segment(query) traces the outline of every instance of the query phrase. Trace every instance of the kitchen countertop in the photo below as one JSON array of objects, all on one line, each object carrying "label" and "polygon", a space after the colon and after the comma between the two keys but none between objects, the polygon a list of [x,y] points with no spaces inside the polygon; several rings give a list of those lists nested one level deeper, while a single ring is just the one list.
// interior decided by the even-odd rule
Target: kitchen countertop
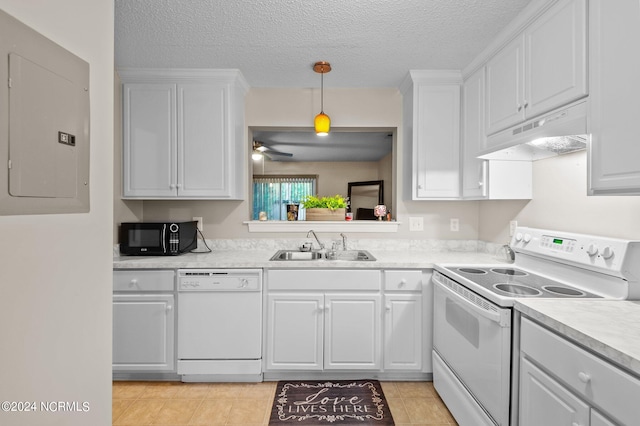
[{"label": "kitchen countertop", "polygon": [[335,261],[325,260],[299,261],[269,261],[277,250],[249,250],[245,249],[219,250],[214,250],[210,253],[189,253],[177,256],[124,256],[114,257],[113,264],[114,269],[167,269],[190,268],[240,268],[301,269],[327,268],[372,269],[387,269],[391,268],[408,269],[431,269],[437,263],[461,263],[468,264],[491,263],[500,263],[493,255],[481,252],[414,250],[367,250],[375,257],[377,261]]},{"label": "kitchen countertop", "polygon": [[636,301],[608,300],[569,300],[547,299],[519,299],[513,306],[519,311],[578,343],[599,355],[640,376],[640,302]]}]

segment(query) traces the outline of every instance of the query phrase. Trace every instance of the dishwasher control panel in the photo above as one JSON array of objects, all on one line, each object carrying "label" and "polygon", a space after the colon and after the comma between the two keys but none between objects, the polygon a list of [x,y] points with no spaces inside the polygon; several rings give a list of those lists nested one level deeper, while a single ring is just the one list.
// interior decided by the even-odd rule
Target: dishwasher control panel
[{"label": "dishwasher control panel", "polygon": [[245,270],[213,269],[182,269],[178,271],[178,291],[260,291],[262,287],[262,270]]}]

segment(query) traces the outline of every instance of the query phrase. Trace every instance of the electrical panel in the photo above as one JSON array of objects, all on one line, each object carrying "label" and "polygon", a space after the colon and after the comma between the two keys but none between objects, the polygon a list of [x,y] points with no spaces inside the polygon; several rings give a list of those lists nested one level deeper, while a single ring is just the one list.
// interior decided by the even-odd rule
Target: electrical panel
[{"label": "electrical panel", "polygon": [[89,212],[89,121],[89,64],[4,12],[0,10],[0,80],[7,83],[0,86],[0,166],[6,165],[6,172],[0,172],[0,215],[68,213]]}]

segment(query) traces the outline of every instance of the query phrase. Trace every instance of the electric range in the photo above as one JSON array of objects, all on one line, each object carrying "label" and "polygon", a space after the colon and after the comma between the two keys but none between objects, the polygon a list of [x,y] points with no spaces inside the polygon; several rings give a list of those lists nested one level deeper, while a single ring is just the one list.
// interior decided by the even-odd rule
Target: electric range
[{"label": "electric range", "polygon": [[436,265],[433,275],[434,291],[434,333],[433,374],[434,386],[458,422],[464,425],[517,425],[518,352],[517,343],[519,337],[519,315],[514,314],[512,307],[517,300],[523,298],[555,298],[583,300],[587,298],[624,299],[640,299],[640,241],[634,241],[556,231],[528,228],[517,228],[509,244],[515,253],[514,264],[448,264]]}]

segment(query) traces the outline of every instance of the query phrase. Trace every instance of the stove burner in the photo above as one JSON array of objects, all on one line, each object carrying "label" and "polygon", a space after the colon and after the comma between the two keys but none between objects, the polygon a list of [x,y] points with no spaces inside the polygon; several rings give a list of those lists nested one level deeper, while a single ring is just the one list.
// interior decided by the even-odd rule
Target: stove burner
[{"label": "stove burner", "polygon": [[522,284],[512,283],[499,283],[492,286],[499,291],[505,293],[509,295],[521,297],[528,296],[538,296],[542,294],[542,292],[536,289]]},{"label": "stove burner", "polygon": [[576,297],[581,297],[587,294],[577,289],[567,287],[555,286],[543,286],[543,289],[551,293],[560,294],[560,295]]},{"label": "stove burner", "polygon": [[475,268],[458,268],[458,271],[465,273],[474,274],[486,274],[487,272],[487,271]]},{"label": "stove burner", "polygon": [[523,276],[528,274],[524,272],[510,268],[492,268],[491,271],[498,274],[513,276]]}]

